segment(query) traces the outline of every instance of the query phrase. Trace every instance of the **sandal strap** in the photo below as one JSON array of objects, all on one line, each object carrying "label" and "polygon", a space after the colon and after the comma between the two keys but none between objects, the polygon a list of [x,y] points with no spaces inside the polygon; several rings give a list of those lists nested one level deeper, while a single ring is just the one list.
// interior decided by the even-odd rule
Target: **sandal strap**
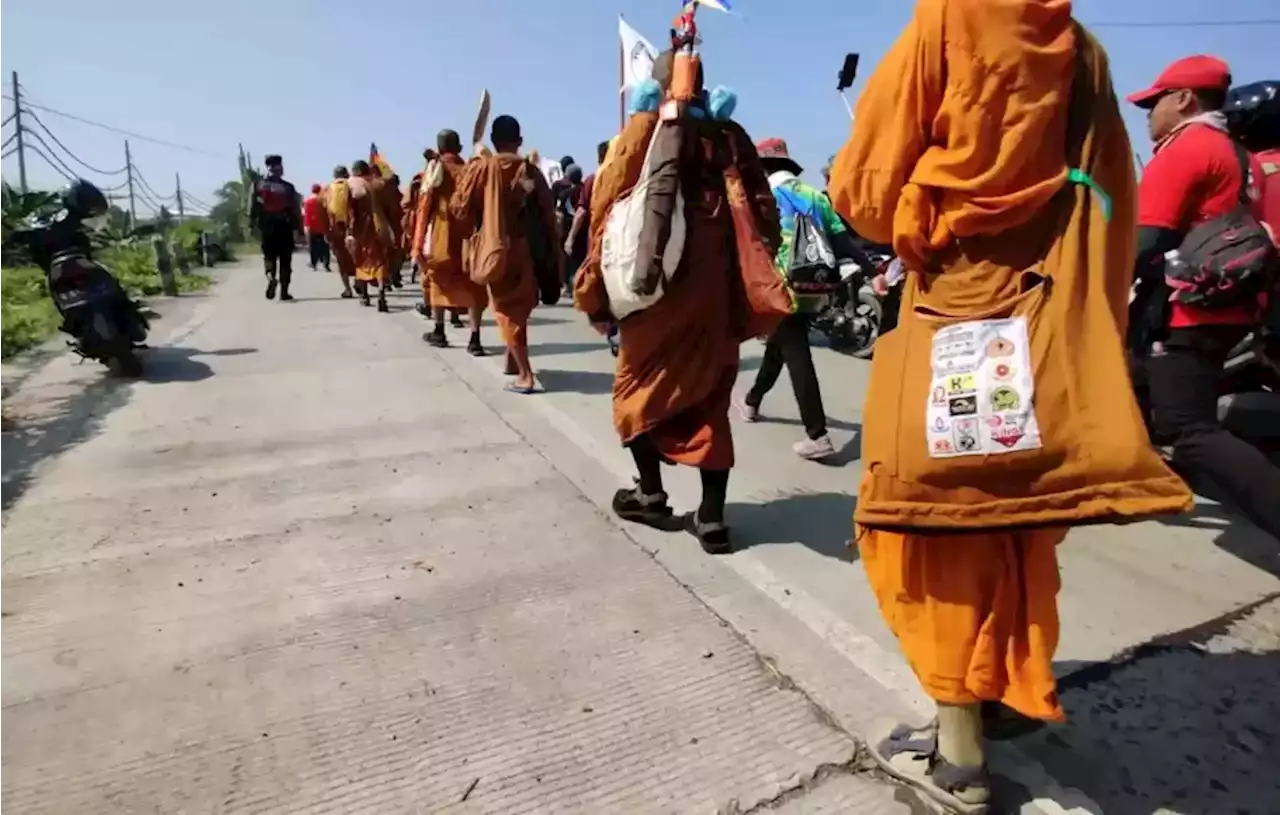
[{"label": "sandal strap", "polygon": [[896,726],[887,737],[883,739],[877,747],[877,751],[887,759],[906,753],[918,754],[922,756],[935,756],[937,752],[937,738],[936,723],[919,728],[906,724]]},{"label": "sandal strap", "polygon": [[990,776],[985,766],[959,766],[951,764],[939,755],[934,755],[930,775],[935,785],[946,792],[953,793],[967,789],[990,789]]}]

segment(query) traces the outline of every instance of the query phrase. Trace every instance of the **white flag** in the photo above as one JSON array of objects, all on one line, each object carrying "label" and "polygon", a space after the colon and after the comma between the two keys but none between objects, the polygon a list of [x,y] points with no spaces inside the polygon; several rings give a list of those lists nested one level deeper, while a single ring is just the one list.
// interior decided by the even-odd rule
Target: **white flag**
[{"label": "white flag", "polygon": [[622,54],[622,87],[619,92],[626,92],[651,77],[653,64],[658,55],[657,49],[639,33],[629,25],[620,17],[620,34]]}]

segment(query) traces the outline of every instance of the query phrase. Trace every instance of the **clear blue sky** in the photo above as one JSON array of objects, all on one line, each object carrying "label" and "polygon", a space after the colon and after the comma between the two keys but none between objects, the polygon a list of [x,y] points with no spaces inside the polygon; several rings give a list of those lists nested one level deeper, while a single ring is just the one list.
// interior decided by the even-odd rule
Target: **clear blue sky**
[{"label": "clear blue sky", "polygon": [[[284,154],[287,174],[299,187],[327,178],[333,165],[363,157],[374,140],[404,178],[417,171],[421,152],[442,126],[469,131],[481,88],[491,89],[495,113],[512,113],[523,123],[527,145],[549,156],[572,155],[588,168],[594,164],[594,146],[617,130],[617,14],[659,45],[679,4],[674,0],[479,0],[449,3],[420,0],[224,0],[198,3],[182,0],[5,0],[0,52],[6,96],[10,71],[16,70],[31,101],[128,130],[206,150],[215,155],[194,154],[132,139],[135,163],[159,194],[171,194],[176,170],[186,189],[208,202],[213,189],[235,174],[236,144],[243,143],[258,161],[266,151]],[[738,117],[753,137],[784,136],[812,179],[848,134],[849,120],[833,86],[844,52],[860,51],[865,77],[898,33],[913,7],[910,0],[733,0],[744,19],[702,11],[708,84],[727,84],[739,91]],[[1238,82],[1280,75],[1276,52],[1280,27],[1129,28],[1100,26],[1094,29],[1109,51],[1119,93],[1145,86],[1172,59],[1201,51],[1229,60]],[[1278,0],[1078,0],[1075,16],[1088,23],[1280,18]],[[83,159],[104,170],[123,166],[123,137],[42,112],[44,123]],[[27,159],[32,184],[52,186],[60,179],[36,157]],[[1136,149],[1149,153],[1140,111],[1126,112]],[[3,160],[4,178],[16,181],[16,157]]]}]

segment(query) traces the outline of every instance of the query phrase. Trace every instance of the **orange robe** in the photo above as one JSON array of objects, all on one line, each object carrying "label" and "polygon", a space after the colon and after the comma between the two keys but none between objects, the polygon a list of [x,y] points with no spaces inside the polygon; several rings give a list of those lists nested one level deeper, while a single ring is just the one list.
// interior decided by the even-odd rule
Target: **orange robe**
[{"label": "orange robe", "polygon": [[[449,207],[464,237],[470,237],[489,215],[489,207],[504,206],[507,245],[504,270],[488,286],[493,311],[504,343],[510,347],[527,346],[527,323],[540,298],[532,258],[521,224],[520,212],[529,197],[536,197],[550,246],[563,265],[562,247],[555,237],[554,202],[545,179],[539,171],[518,155],[501,153],[476,158],[467,163]],[[494,201],[488,193],[491,184],[497,184],[502,193]]]},{"label": "orange robe", "polygon": [[[735,125],[693,120],[685,137],[695,148],[682,151],[679,180],[685,200],[687,239],[679,266],[658,302],[619,321],[619,350],[613,392],[613,416],[616,429],[624,445],[647,433],[665,459],[713,471],[731,468],[735,459],[728,411],[739,364],[739,345],[751,333],[752,293],[771,287],[779,317],[792,306],[768,257],[777,246],[779,231],[777,208],[766,177],[745,133]],[[641,113],[631,119],[598,172],[592,194],[591,245],[575,286],[575,306],[593,319],[609,319],[609,304],[601,267],[602,241],[610,207],[637,184],[647,148],[657,124],[657,114]],[[753,219],[765,245],[766,279],[757,289],[735,262],[734,208]],[[730,140],[736,140],[742,155],[737,168],[742,180],[731,190],[722,170],[706,157],[725,154]]]},{"label": "orange robe", "polygon": [[388,205],[387,185],[384,180],[375,176],[351,178],[348,185],[351,191],[351,225],[349,230],[355,241],[353,256],[357,281],[385,284],[389,278],[395,243],[395,234],[392,225],[393,212]]},{"label": "orange robe", "polygon": [[[1124,520],[1188,509],[1191,495],[1151,449],[1133,398],[1122,346],[1134,256],[1135,184],[1130,148],[1101,47],[1073,23],[1068,0],[920,0],[911,23],[874,73],[861,96],[854,132],[831,169],[832,201],[864,237],[891,243],[908,268],[900,326],[877,343],[864,414],[864,474],[855,518],[863,564],[885,618],[926,691],[940,702],[960,705],[996,699],[1032,718],[1061,720],[1051,661],[1059,637],[1057,545],[1075,522]],[[948,402],[930,379],[942,359],[929,334],[940,324],[1009,317],[1026,319],[1035,394],[1027,403],[1038,426],[1039,448],[1008,452],[966,436],[965,456],[927,439],[928,411]],[[1111,198],[1110,218],[1100,195],[1067,182],[1068,167],[1086,172]],[[1018,343],[999,339],[985,346],[995,361]],[[1007,386],[979,397],[1011,406]],[[1018,374],[1007,367],[996,378]]]},{"label": "orange robe", "polygon": [[328,239],[332,254],[344,279],[350,279],[355,273],[355,265],[353,257],[346,247],[345,243],[350,215],[350,191],[347,179],[335,179],[324,191],[325,207],[329,217]]},{"label": "orange robe", "polygon": [[[457,309],[484,308],[489,304],[487,288],[472,281],[464,266],[464,229],[450,213],[450,203],[459,185],[466,165],[459,155],[446,153],[441,156],[443,179],[439,186],[422,191],[416,196],[413,230],[409,239],[414,254],[421,258],[424,292],[432,306]],[[424,254],[424,245],[429,230],[432,244]]]}]

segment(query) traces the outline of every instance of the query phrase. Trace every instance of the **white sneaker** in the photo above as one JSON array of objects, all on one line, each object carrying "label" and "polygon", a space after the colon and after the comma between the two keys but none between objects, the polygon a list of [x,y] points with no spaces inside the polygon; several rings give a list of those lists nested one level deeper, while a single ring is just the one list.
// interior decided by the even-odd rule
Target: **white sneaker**
[{"label": "white sneaker", "polygon": [[802,458],[814,461],[819,461],[833,456],[836,451],[828,435],[824,435],[816,439],[807,439],[793,444],[793,451]]}]

